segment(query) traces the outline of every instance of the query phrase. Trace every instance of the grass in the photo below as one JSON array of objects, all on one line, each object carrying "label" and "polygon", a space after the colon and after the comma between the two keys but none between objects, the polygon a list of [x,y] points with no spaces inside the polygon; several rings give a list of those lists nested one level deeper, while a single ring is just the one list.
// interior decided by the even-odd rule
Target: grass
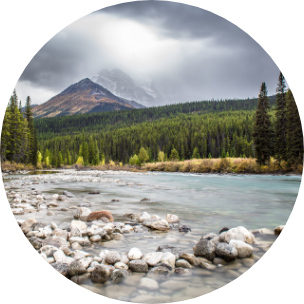
[{"label": "grass", "polygon": [[7,170],[15,172],[15,171],[26,170],[32,170],[36,168],[31,164],[25,164],[13,162],[7,161],[3,161],[5,162],[1,162],[1,167],[2,171]]}]

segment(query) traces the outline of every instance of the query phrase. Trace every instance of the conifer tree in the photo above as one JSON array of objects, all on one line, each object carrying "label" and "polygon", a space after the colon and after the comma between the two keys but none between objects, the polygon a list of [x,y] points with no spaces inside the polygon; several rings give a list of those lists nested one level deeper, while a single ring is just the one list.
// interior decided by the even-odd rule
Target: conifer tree
[{"label": "conifer tree", "polygon": [[286,98],[286,94],[285,90],[286,88],[285,79],[282,73],[280,72],[277,89],[276,90],[277,94],[276,95],[276,105],[275,114],[276,118],[275,125],[275,153],[278,160],[283,160],[287,161],[287,138],[286,134],[287,126],[287,113]]},{"label": "conifer tree", "polygon": [[198,147],[195,147],[193,151],[193,153],[192,158],[195,159],[199,159],[200,157],[200,156],[199,152]]},{"label": "conifer tree", "polygon": [[263,82],[261,86],[259,96],[258,107],[256,111],[256,116],[253,131],[253,138],[255,146],[256,156],[257,161],[260,165],[264,165],[265,163],[269,161],[271,154],[270,156],[271,149],[270,151],[271,139],[271,122],[269,113],[270,107],[268,100],[266,84]]},{"label": "conifer tree", "polygon": [[178,152],[174,147],[171,151],[171,153],[169,159],[172,161],[177,161],[179,160],[179,156]]},{"label": "conifer tree", "polygon": [[287,149],[288,161],[293,164],[297,164],[298,163],[303,164],[303,134],[302,129],[301,122],[297,106],[293,95],[290,89],[286,93],[287,107]]}]

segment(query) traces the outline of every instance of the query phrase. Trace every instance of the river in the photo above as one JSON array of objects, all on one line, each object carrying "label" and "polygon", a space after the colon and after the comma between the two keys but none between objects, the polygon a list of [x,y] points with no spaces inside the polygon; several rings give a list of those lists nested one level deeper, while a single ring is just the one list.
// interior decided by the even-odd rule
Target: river
[{"label": "river", "polygon": [[[98,256],[102,249],[126,252],[133,247],[139,248],[144,254],[156,250],[158,246],[166,244],[176,246],[189,253],[193,253],[192,248],[203,235],[211,232],[218,233],[221,228],[243,226],[250,230],[265,228],[273,230],[276,226],[285,225],[292,211],[298,192],[301,180],[301,176],[239,175],[218,175],[214,174],[204,175],[176,173],[140,173],[105,171],[81,171],[63,170],[56,173],[45,172],[35,175],[11,175],[3,177],[6,187],[17,192],[30,185],[21,185],[25,183],[40,182],[30,186],[41,191],[47,200],[51,200],[52,194],[61,194],[66,190],[72,192],[76,197],[60,202],[60,208],[53,208],[54,215],[50,216],[46,215],[47,210],[15,216],[23,220],[34,217],[39,221],[60,223],[69,222],[73,219],[73,211],[66,212],[59,210],[90,201],[92,211],[101,210],[110,210],[116,223],[130,221],[124,214],[131,213],[136,214],[146,212],[165,218],[167,214],[175,214],[180,218],[181,224],[185,224],[191,227],[191,233],[182,233],[175,229],[167,232],[150,230],[143,233],[136,233],[126,234],[123,240],[97,243],[84,250]],[[152,291],[136,288],[144,274],[138,273],[133,275],[131,279],[117,285],[113,284],[109,281],[104,284],[94,284],[89,279],[81,284],[85,288],[111,298],[128,301],[152,303],[181,301],[205,294],[223,286],[239,276],[259,260],[270,247],[277,237],[268,231],[267,233],[257,233],[253,256],[245,259],[239,259],[213,271],[197,267],[193,269],[191,278],[171,275],[169,279],[173,284],[177,281],[184,282],[183,287],[176,290],[169,290],[163,287]],[[89,195],[90,190],[98,190],[100,195]],[[141,201],[144,197],[149,200]]]}]

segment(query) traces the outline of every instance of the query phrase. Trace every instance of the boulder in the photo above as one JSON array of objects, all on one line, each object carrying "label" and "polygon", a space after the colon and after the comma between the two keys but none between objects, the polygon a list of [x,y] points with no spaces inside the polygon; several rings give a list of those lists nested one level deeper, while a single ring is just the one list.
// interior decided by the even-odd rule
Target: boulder
[{"label": "boulder", "polygon": [[166,231],[170,229],[168,222],[166,220],[162,219],[163,220],[157,221],[151,224],[151,228],[152,228],[156,230]]},{"label": "boulder", "polygon": [[145,261],[141,260],[132,260],[128,262],[129,269],[134,272],[148,272],[148,265]]},{"label": "boulder", "polygon": [[56,263],[51,263],[51,266],[60,273],[66,277],[68,277],[69,273],[69,265],[65,263],[59,262],[54,262]]},{"label": "boulder", "polygon": [[21,229],[23,232],[25,234],[33,230],[33,226],[37,223],[36,219],[32,218],[30,219],[29,219],[25,221],[21,224]]},{"label": "boulder", "polygon": [[222,243],[224,242],[217,244],[215,252],[217,256],[223,259],[228,262],[234,260],[238,255],[236,248],[226,243]]},{"label": "boulder", "polygon": [[93,212],[88,208],[84,207],[79,207],[81,208],[77,208],[75,213],[74,216],[74,217],[76,220],[87,221],[88,216]]},{"label": "boulder", "polygon": [[274,234],[276,235],[280,235],[285,226],[283,225],[281,225],[277,227],[274,229]]},{"label": "boulder", "polygon": [[178,216],[176,215],[171,214],[167,214],[166,217],[166,221],[169,223],[178,223],[180,221]]},{"label": "boulder", "polygon": [[112,267],[111,266],[103,265],[96,265],[92,273],[91,278],[92,282],[95,283],[104,283],[110,278],[113,271]]},{"label": "boulder", "polygon": [[121,282],[126,278],[129,276],[129,272],[127,270],[121,269],[115,269],[112,273],[111,278],[113,283],[116,284],[117,284]]},{"label": "boulder", "polygon": [[250,257],[253,253],[253,247],[250,245],[242,241],[238,240],[231,240],[228,244],[236,248],[238,255],[239,258],[246,258]]},{"label": "boulder", "polygon": [[175,266],[178,267],[183,268],[190,269],[192,268],[191,264],[187,261],[183,259],[180,259],[176,261]]},{"label": "boulder", "polygon": [[224,239],[226,243],[229,243],[231,239],[236,240],[240,240],[246,243],[250,244],[254,243],[255,239],[254,235],[248,230],[244,227],[243,226],[239,226],[235,228],[233,228],[231,229],[226,232]]},{"label": "boulder", "polygon": [[194,251],[194,255],[196,256],[203,257],[211,261],[213,260],[215,256],[215,252],[216,246],[211,242],[206,239],[201,239],[196,245],[193,249]]},{"label": "boulder", "polygon": [[113,265],[117,262],[120,262],[121,258],[120,254],[118,252],[114,251],[111,251],[107,253],[105,257],[105,262],[109,264]]},{"label": "boulder", "polygon": [[141,251],[137,248],[133,247],[135,248],[130,249],[128,253],[128,255],[127,255],[129,260],[139,260],[141,259],[143,255]]},{"label": "boulder", "polygon": [[112,215],[110,211],[103,210],[101,211],[95,211],[89,214],[87,221],[90,222],[101,219],[102,218],[106,218],[111,222],[115,221],[114,220]]}]

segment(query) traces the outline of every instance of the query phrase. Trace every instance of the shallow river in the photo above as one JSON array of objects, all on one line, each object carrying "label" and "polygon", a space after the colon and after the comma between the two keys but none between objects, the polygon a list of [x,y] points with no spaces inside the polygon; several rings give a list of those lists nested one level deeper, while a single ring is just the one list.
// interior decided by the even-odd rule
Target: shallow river
[{"label": "shallow river", "polygon": [[[137,247],[144,253],[155,251],[159,245],[166,244],[176,246],[189,253],[193,253],[193,247],[204,234],[212,232],[217,233],[225,226],[231,228],[238,226],[243,226],[250,230],[265,228],[273,229],[277,226],[286,224],[294,205],[298,192],[301,180],[301,176],[209,175],[202,175],[170,173],[140,174],[125,172],[82,172],[65,171],[53,174],[6,176],[3,181],[8,185],[16,185],[14,191],[18,192],[23,188],[29,188],[33,187],[40,190],[47,200],[51,200],[51,194],[61,194],[65,190],[72,192],[76,197],[60,203],[60,208],[55,208],[53,216],[47,216],[45,211],[16,216],[17,220],[34,217],[47,223],[52,222],[59,224],[64,221],[69,222],[73,219],[73,212],[59,211],[63,207],[76,206],[81,203],[89,201],[92,205],[91,210],[111,210],[115,221],[120,222],[131,221],[123,215],[127,213],[141,213],[145,211],[165,218],[168,213],[178,215],[182,224],[190,226],[192,230],[190,233],[182,233],[177,230],[171,230],[167,232],[147,231],[143,233],[137,233],[125,234],[124,240],[97,243],[84,250],[98,255],[102,249],[115,250],[121,252],[126,252],[133,247]],[[137,288],[140,279],[146,274],[137,273],[121,284],[115,285],[110,282],[103,284],[94,284],[88,279],[82,286],[102,295],[120,300],[149,303],[181,301],[208,293],[228,283],[243,273],[255,263],[269,248],[277,237],[271,233],[262,234],[257,232],[253,257],[245,259],[238,259],[224,267],[211,271],[198,267],[192,269],[192,278],[173,275],[168,279],[172,281],[172,289],[160,288],[154,292]],[[183,286],[175,290],[174,285],[175,281],[183,281]],[[30,186],[20,186],[24,182],[40,182]],[[98,190],[101,195],[89,195],[90,190]],[[150,201],[140,202],[147,197]],[[112,198],[120,201],[111,202]]]}]

